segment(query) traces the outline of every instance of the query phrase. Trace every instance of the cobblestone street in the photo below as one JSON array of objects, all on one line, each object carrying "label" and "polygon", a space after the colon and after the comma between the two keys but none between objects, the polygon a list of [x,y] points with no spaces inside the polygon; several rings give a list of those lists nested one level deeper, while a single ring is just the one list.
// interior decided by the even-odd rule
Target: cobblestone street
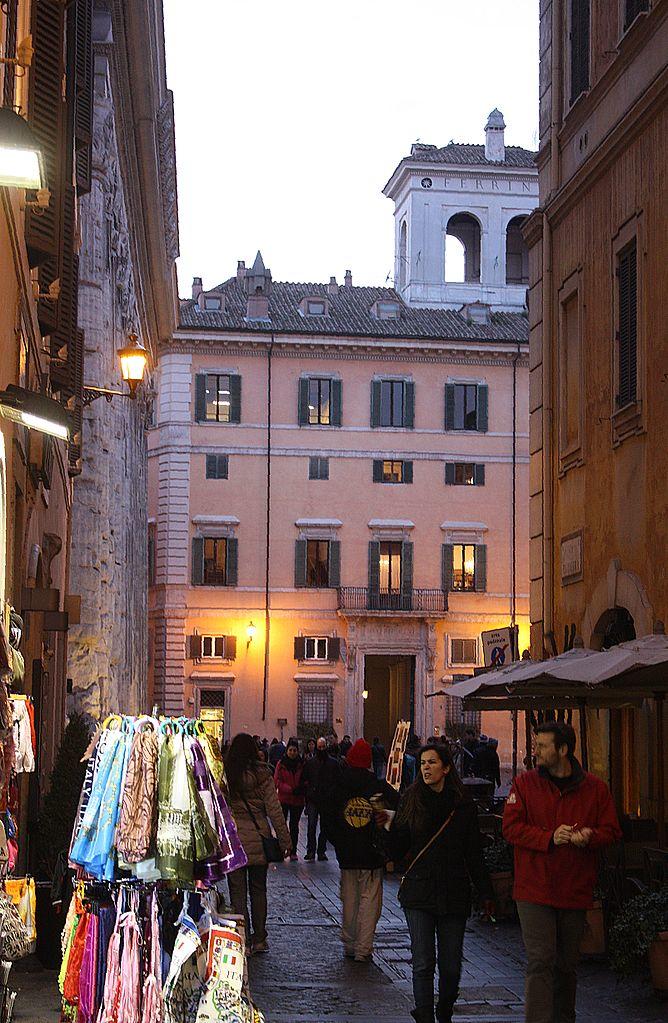
[{"label": "cobblestone street", "polygon": [[[255,1002],[265,1012],[267,1023],[395,1023],[411,1023],[410,955],[406,925],[396,898],[398,879],[386,878],[383,910],[372,964],[359,964],[343,958],[339,934],[340,909],[338,895],[339,871],[330,849],[328,862],[285,864],[269,871],[269,953],[250,960],[251,988]],[[455,1012],[458,1023],[513,1023],[523,1020],[523,982],[524,956],[519,927],[512,923],[489,925],[473,919],[467,930],[461,992]],[[578,1023],[659,1023],[666,1020],[667,1005],[653,998],[649,984],[620,984],[603,963],[587,960],[581,964],[578,1007]]]}]

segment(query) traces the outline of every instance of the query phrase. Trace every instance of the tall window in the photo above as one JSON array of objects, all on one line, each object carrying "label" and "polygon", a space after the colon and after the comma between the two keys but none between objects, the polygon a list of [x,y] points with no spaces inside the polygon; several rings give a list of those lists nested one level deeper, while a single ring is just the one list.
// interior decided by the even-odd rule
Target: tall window
[{"label": "tall window", "polygon": [[522,227],[527,217],[515,217],[509,222],[506,232],[506,283],[514,285],[528,285],[529,281],[528,258],[528,250],[522,234]]},{"label": "tall window", "polygon": [[390,427],[412,429],[414,424],[414,385],[413,381],[395,380],[373,380],[371,387],[371,427]]},{"label": "tall window", "polygon": [[220,538],[204,540],[204,584],[217,586],[226,584],[227,572],[227,540]]},{"label": "tall window", "polygon": [[238,549],[238,542],[236,538],[200,537],[194,537],[192,543],[192,585],[221,586],[237,586]]},{"label": "tall window", "polygon": [[311,425],[330,425],[331,380],[327,379],[313,378],[309,380],[308,415],[308,423]]},{"label": "tall window", "polygon": [[393,541],[380,543],[380,594],[399,594],[401,589],[402,543]]},{"label": "tall window", "polygon": [[561,304],[560,340],[559,352],[560,360],[559,372],[560,412],[559,420],[560,430],[560,446],[562,458],[581,447],[582,362],[581,353],[580,309],[578,290],[573,290]]},{"label": "tall window", "polygon": [[458,544],[453,546],[452,579],[452,589],[456,591],[475,591],[475,562],[476,550],[475,545],[465,544],[467,545]]},{"label": "tall window", "polygon": [[617,270],[618,278],[618,382],[617,407],[621,408],[635,401],[637,396],[637,246],[635,240],[619,254]]},{"label": "tall window", "polygon": [[479,282],[481,270],[481,238],[480,225],[477,219],[469,213],[459,213],[452,216],[449,220],[446,228],[445,247],[445,280],[452,283],[471,282]]},{"label": "tall window", "polygon": [[231,422],[231,400],[230,375],[206,374],[206,419],[221,422]]},{"label": "tall window", "polygon": [[298,687],[297,718],[297,731],[300,738],[306,739],[316,735],[328,734],[333,728],[333,688],[329,686],[302,686]]},{"label": "tall window", "polygon": [[571,89],[570,100],[571,104],[575,102],[581,94],[589,88],[590,62],[590,0],[571,0],[570,11],[570,83]]},{"label": "tall window", "polygon": [[306,577],[306,586],[316,588],[325,588],[329,586],[329,540],[307,540]]},{"label": "tall window", "polygon": [[399,254],[399,286],[402,290],[406,285],[407,273],[407,225],[405,219],[401,225],[400,231]]}]

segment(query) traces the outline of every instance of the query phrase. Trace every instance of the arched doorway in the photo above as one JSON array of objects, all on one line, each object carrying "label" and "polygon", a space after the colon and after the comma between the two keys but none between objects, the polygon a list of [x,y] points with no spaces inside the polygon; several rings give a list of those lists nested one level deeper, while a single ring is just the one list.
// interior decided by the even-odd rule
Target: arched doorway
[{"label": "arched doorway", "polygon": [[459,213],[450,217],[446,227],[445,250],[445,276],[446,282],[454,283],[461,282],[479,282],[481,266],[481,230],[479,221],[472,215],[468,213]]},{"label": "arched doorway", "polygon": [[623,607],[615,607],[604,612],[600,617],[593,632],[590,645],[592,649],[605,650],[619,644],[636,638],[636,633],[634,619],[628,610]]}]

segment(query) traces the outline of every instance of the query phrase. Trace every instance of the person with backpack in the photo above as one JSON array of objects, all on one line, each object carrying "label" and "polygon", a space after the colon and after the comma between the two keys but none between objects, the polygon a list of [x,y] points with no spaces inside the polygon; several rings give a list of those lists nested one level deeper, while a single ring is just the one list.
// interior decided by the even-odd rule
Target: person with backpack
[{"label": "person with backpack", "polygon": [[381,799],[387,808],[395,809],[398,801],[397,793],[384,781],[378,781],[372,770],[372,748],[363,738],[354,743],[347,753],[344,766],[335,783],[325,812],[327,833],[334,846],[341,873],[340,882],[340,893],[342,905],[342,929],[341,933],[345,956],[362,963],[371,959],[376,926],[382,909],[383,871],[385,858],[374,817],[373,798]]}]

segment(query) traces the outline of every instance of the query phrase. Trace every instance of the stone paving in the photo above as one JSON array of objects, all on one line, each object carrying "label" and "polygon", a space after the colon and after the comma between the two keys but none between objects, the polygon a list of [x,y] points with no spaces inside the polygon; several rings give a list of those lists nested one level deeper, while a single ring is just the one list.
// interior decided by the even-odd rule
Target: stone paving
[{"label": "stone paving", "polygon": [[[250,979],[253,998],[265,1014],[267,1023],[404,1023],[411,1023],[410,951],[405,921],[397,901],[398,878],[386,878],[383,909],[372,963],[358,964],[344,958],[339,937],[340,909],[338,894],[339,872],[331,849],[329,862],[283,864],[269,869],[269,953],[250,959]],[[491,924],[473,918],[467,928],[461,990],[455,1013],[456,1023],[520,1023],[523,1019],[524,955],[519,928],[514,922]],[[581,965],[578,1001],[578,1023],[667,1023],[668,1003],[656,1000],[648,983],[619,984],[603,963],[586,959]]]}]

